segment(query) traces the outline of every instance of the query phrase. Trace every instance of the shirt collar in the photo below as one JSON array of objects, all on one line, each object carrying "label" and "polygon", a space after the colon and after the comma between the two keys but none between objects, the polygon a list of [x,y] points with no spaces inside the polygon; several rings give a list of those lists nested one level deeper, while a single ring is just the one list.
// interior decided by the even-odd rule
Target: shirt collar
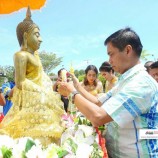
[{"label": "shirt collar", "polygon": [[119,77],[119,80],[123,80],[139,72],[140,71],[145,71],[145,68],[143,64],[138,64],[134,66],[128,70]]}]

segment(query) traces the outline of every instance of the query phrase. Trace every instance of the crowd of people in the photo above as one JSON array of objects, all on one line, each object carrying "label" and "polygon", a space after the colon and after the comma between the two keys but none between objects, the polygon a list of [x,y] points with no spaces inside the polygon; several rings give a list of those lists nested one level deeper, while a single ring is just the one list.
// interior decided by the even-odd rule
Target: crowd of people
[{"label": "crowd of people", "polygon": [[[100,65],[99,72],[95,65],[88,65],[85,71],[85,78],[81,83],[73,73],[68,73],[72,79],[72,83],[62,80],[62,68],[58,72],[58,79],[52,88],[52,82],[43,70],[41,62],[38,54],[38,50],[42,41],[39,28],[32,20],[30,10],[28,9],[26,17],[17,27],[17,36],[21,49],[14,56],[15,78],[15,83],[10,84],[6,82],[2,87],[2,91],[0,94],[0,104],[4,106],[3,112],[5,116],[1,123],[0,134],[6,134],[11,136],[14,138],[24,137],[25,136],[39,139],[45,146],[53,142],[58,144],[62,133],[65,128],[61,118],[64,113],[68,113],[70,95],[76,107],[92,124],[95,128],[107,124],[106,135],[105,133],[107,151],[108,151],[109,158],[139,158],[158,157],[158,139],[140,139],[140,130],[145,129],[158,129],[158,61],[154,62],[150,61],[144,65],[140,62],[140,58],[143,46],[139,37],[135,31],[130,28],[121,29],[115,32],[106,39],[104,43],[107,48],[107,53],[109,57],[109,61],[105,61]],[[106,79],[105,91],[104,93],[102,83],[98,78],[98,72]],[[115,73],[119,73],[118,77]]]}]

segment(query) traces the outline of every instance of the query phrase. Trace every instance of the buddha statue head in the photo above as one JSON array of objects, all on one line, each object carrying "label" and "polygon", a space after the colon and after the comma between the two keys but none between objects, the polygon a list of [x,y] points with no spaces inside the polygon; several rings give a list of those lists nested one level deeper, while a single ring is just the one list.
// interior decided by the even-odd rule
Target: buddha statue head
[{"label": "buddha statue head", "polygon": [[29,7],[28,7],[26,15],[26,17],[23,21],[19,23],[16,30],[18,41],[20,46],[26,47],[28,46],[24,46],[28,44],[27,43],[25,37],[26,37],[25,34],[28,34],[34,30],[35,28],[39,30],[39,27],[32,21],[31,16],[31,12]]}]

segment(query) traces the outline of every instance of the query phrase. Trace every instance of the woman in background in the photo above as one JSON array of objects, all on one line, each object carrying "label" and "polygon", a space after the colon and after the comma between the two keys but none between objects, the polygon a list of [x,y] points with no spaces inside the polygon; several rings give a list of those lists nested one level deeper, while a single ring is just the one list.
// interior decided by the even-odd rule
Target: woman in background
[{"label": "woman in background", "polygon": [[106,80],[105,88],[105,92],[107,92],[111,89],[113,88],[111,87],[114,87],[118,80],[118,79],[115,75],[114,70],[113,70],[111,65],[106,61],[104,62],[103,62],[99,69],[99,70],[101,74]]},{"label": "woman in background", "polygon": [[103,92],[103,89],[102,82],[98,80],[97,75],[98,75],[98,71],[96,67],[97,66],[91,65],[89,65],[85,70],[85,77],[83,81],[82,83],[81,81],[81,86],[83,86],[86,91],[87,89],[87,91],[95,96],[98,96],[98,94]]}]

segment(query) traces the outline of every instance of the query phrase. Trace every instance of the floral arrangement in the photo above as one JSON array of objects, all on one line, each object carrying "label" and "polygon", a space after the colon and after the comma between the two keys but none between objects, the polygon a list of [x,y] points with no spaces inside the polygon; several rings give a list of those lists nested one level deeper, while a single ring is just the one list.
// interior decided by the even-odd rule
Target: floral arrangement
[{"label": "floral arrangement", "polygon": [[60,147],[53,143],[48,146],[47,148],[43,148],[43,147],[39,141],[37,140],[33,140],[33,139],[29,137],[25,137],[17,139],[12,139],[11,137],[4,135],[2,136],[1,134],[0,139],[0,158],[61,158],[65,155],[63,154],[67,154],[67,152],[61,147]]},{"label": "floral arrangement", "polygon": [[[67,129],[65,132],[62,136],[61,142],[63,142],[63,136],[65,139],[65,137],[73,140],[73,143],[76,142],[78,146],[82,145],[84,151],[80,152],[85,154],[84,149],[86,149],[86,151],[89,151],[88,148],[84,147],[83,143],[87,143],[89,146],[90,147],[94,149],[89,153],[89,156],[85,157],[86,158],[104,158],[108,158],[107,149],[106,151],[105,142],[105,138],[102,137],[102,135],[106,130],[105,126],[101,126],[96,128],[92,127],[92,126],[91,122],[87,119],[79,112],[78,111],[74,118],[74,115],[67,115],[63,116],[63,119],[67,121],[66,123]],[[81,142],[76,139],[76,138],[80,137]],[[80,157],[84,157],[83,155]],[[72,158],[76,158],[76,157],[74,157]],[[90,141],[91,143],[88,142]],[[81,158],[79,157],[77,157],[78,158]],[[75,147],[75,144],[74,145]]]},{"label": "floral arrangement", "polygon": [[67,129],[63,134],[61,138],[61,146],[57,146],[57,145],[53,143],[51,144],[46,148],[44,148],[38,140],[33,140],[33,139],[29,137],[25,137],[13,140],[11,137],[5,135],[1,135],[0,138],[0,158],[82,158],[90,158],[88,157],[95,158],[102,158],[103,156],[103,152],[100,146],[97,141],[97,135],[94,131],[93,128],[85,125],[80,125],[76,126],[72,126],[72,127]]},{"label": "floral arrangement", "polygon": [[61,138],[61,144],[66,151],[68,151],[68,155],[65,156],[65,158],[87,158],[91,157],[92,158],[102,158],[104,154],[102,150],[100,145],[98,144],[97,140],[97,135],[94,129],[91,127],[84,125],[76,125],[67,129],[63,134]]},{"label": "floral arrangement", "polygon": [[[103,151],[103,157],[101,158],[108,158],[107,149],[106,151],[105,142],[105,138],[104,138],[101,136],[105,134],[104,132],[106,131],[106,127],[104,126],[100,126],[95,128],[95,132],[98,138],[98,141],[97,141],[100,146],[102,151]],[[81,115],[83,114],[79,114],[78,117],[77,116],[74,120],[74,124],[76,121],[76,124],[80,125],[84,125],[92,127],[92,125],[90,121],[86,118],[83,116]]]},{"label": "floral arrangement", "polygon": [[101,137],[101,133],[99,129],[97,127],[96,129],[92,127],[90,123],[86,118],[82,117],[79,116],[74,118],[69,115],[65,116],[62,117],[66,120],[67,118],[67,128],[61,137],[61,141],[60,146],[57,145],[53,143],[48,146],[47,148],[43,147],[39,140],[35,140],[29,137],[25,137],[17,139],[14,139],[8,136],[4,135],[0,135],[0,158],[108,158],[107,153],[105,146],[105,139]]}]

